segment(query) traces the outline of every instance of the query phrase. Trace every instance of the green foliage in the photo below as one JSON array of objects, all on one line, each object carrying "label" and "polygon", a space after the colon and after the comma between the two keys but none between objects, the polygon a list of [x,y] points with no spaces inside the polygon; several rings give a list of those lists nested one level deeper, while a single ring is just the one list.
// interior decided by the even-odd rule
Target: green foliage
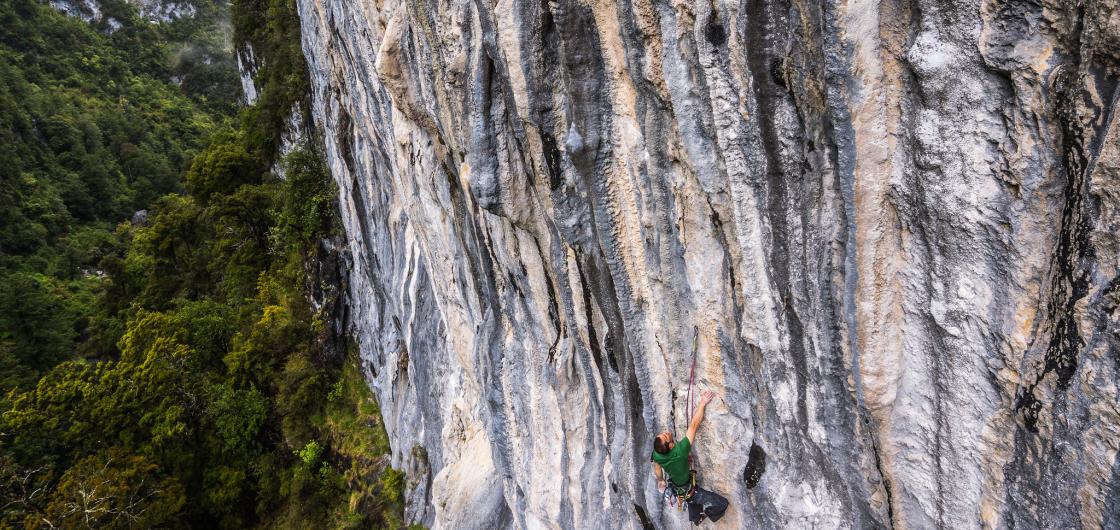
[{"label": "green foliage", "polygon": [[196,406],[187,390],[193,383],[191,376],[180,372],[191,354],[190,349],[172,338],[151,333],[149,340],[139,339],[135,343],[140,349],[127,351],[121,361],[91,363],[71,361],[60,364],[42,378],[34,389],[15,395],[10,408],[2,417],[16,449],[38,448],[51,458],[71,454],[72,448],[95,448],[112,440],[112,445],[154,456],[180,454],[185,450],[182,435],[187,432],[189,415]]},{"label": "green foliage", "polygon": [[322,183],[322,176],[329,173],[322,158],[310,150],[297,150],[288,155],[284,161],[285,175],[283,201],[279,224],[288,240],[298,244],[303,247],[310,247],[316,238],[332,234],[336,225],[336,197],[333,186],[327,186]]},{"label": "green foliage", "polygon": [[[179,173],[223,117],[209,112],[181,88],[172,83],[168,47],[156,28],[136,19],[126,3],[116,9],[122,28],[107,35],[36,0],[11,0],[0,5],[0,120],[0,140],[6,147],[0,161],[0,249],[10,256],[26,256],[61,244],[59,239],[91,221],[115,223],[151,203],[156,197],[180,189]],[[231,82],[236,82],[235,71],[226,72]]]},{"label": "green foliage", "polygon": [[216,137],[193,161],[187,175],[187,187],[191,194],[204,204],[208,203],[214,194],[228,195],[244,184],[254,184],[258,182],[263,172],[260,162],[250,154],[239,135],[228,133]]},{"label": "green foliage", "polygon": [[26,272],[16,272],[0,276],[0,339],[7,347],[0,353],[13,370],[4,372],[4,388],[21,386],[34,379],[35,375],[69,358],[72,353],[77,315],[71,295],[61,282],[48,276]]},{"label": "green foliage", "polygon": [[[78,352],[93,357],[110,358],[122,327],[113,305],[129,297],[124,293],[101,294],[112,289],[103,270],[122,249],[113,227],[162,195],[182,192],[181,173],[214,130],[231,121],[238,80],[223,32],[217,25],[226,5],[199,1],[197,16],[158,26],[139,19],[133,6],[124,0],[99,0],[103,21],[93,25],[63,14],[40,0],[12,0],[0,3],[0,146],[0,256],[0,340],[1,392],[30,386],[44,371]],[[174,50],[191,40],[196,55],[209,65],[205,81],[199,80]],[[208,98],[215,86],[233,87],[214,103]],[[109,17],[121,25],[109,32]]]},{"label": "green foliage", "polygon": [[380,479],[381,486],[385,500],[391,504],[403,504],[403,499],[405,482],[403,472],[398,471],[390,468],[383,473]]},{"label": "green foliage", "polygon": [[25,523],[27,527],[38,527],[45,519],[52,527],[73,528],[79,527],[117,529],[150,528],[168,525],[175,522],[186,501],[184,489],[175,478],[160,472],[160,467],[143,457],[115,448],[94,454],[81,460],[63,474],[51,495],[44,514],[29,516]]},{"label": "green foliage", "polygon": [[212,439],[208,442],[224,456],[235,457],[244,456],[245,452],[254,448],[256,435],[265,425],[267,419],[269,405],[265,396],[254,388],[244,389],[236,389],[227,384],[217,383],[208,387],[206,418],[208,428],[204,431]]},{"label": "green foliage", "polygon": [[196,371],[206,371],[219,370],[223,367],[222,358],[229,349],[237,331],[235,311],[230,306],[210,300],[189,301],[180,299],[173,317],[181,330],[179,335],[184,342],[192,345],[195,352],[192,361],[198,364],[191,368]]},{"label": "green foliage", "polygon": [[[324,350],[330,330],[309,305],[306,272],[320,241],[338,232],[335,191],[319,150],[311,143],[278,158],[280,140],[291,112],[303,112],[308,85],[294,0],[234,0],[233,20],[238,42],[252,45],[259,64],[260,100],[232,121],[236,78],[231,73],[232,56],[222,40],[222,3],[195,3],[199,15],[156,25],[141,21],[125,0],[99,0],[103,12],[124,24],[115,31],[62,16],[37,0],[13,0],[0,6],[0,141],[12,148],[0,150],[0,463],[0,527],[38,526],[269,528],[402,528],[404,475],[388,467],[389,446],[379,410],[353,351],[343,359]],[[147,218],[134,224],[127,220],[140,208],[148,209]],[[285,170],[282,180],[269,170],[277,164]]]},{"label": "green foliage", "polygon": [[147,226],[133,232],[130,245],[124,261],[124,269],[128,281],[140,290],[135,294],[142,306],[162,308],[178,297],[192,299],[212,288],[213,282],[208,265],[213,259],[212,250],[213,242],[210,225],[203,211],[191,197],[168,195],[161,198],[153,207],[157,212]]},{"label": "green foliage", "polygon": [[322,455],[323,449],[316,441],[312,440],[307,443],[303,448],[294,452],[297,457],[307,466],[312,466],[319,461],[320,456]]},{"label": "green foliage", "polygon": [[291,0],[232,0],[231,11],[238,46],[251,46],[260,63],[255,77],[261,88],[258,103],[242,114],[241,122],[248,144],[269,156],[265,160],[273,162],[292,111],[301,111],[310,90],[310,81],[301,48],[300,25],[295,3]]},{"label": "green foliage", "polygon": [[327,396],[327,400],[332,403],[337,401],[341,399],[343,395],[344,388],[343,381],[338,381],[332,386],[330,391]]}]

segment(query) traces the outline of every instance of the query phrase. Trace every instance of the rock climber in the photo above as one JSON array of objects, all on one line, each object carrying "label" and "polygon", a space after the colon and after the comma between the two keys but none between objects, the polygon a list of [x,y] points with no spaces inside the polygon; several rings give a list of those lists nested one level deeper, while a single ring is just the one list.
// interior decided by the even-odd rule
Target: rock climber
[{"label": "rock climber", "polygon": [[657,435],[654,440],[654,449],[651,456],[654,472],[658,479],[658,489],[663,492],[669,487],[680,503],[687,503],[689,519],[696,526],[706,518],[714,522],[719,520],[726,510],[728,502],[725,498],[715,493],[698,487],[694,473],[690,468],[689,455],[699,426],[703,419],[706,406],[715,395],[708,390],[701,397],[700,404],[692,416],[686,435],[679,441],[674,443],[672,433],[666,431]]}]

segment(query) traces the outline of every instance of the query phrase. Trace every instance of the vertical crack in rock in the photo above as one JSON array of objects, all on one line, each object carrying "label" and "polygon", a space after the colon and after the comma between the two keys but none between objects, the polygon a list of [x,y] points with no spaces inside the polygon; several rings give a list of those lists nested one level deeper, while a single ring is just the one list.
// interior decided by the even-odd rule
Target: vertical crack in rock
[{"label": "vertical crack in rock", "polygon": [[655,530],[656,526],[653,524],[644,508],[637,504],[633,504],[634,508],[638,518],[639,523],[643,530]]}]

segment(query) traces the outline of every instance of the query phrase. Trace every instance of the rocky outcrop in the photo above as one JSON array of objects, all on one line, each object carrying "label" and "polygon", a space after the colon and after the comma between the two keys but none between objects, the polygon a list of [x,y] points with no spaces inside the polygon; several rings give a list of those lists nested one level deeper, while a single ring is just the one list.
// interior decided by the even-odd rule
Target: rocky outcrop
[{"label": "rocky outcrop", "polygon": [[[127,0],[135,8],[140,17],[151,23],[169,22],[179,19],[191,18],[198,13],[198,7],[189,0],[178,2],[171,0]],[[50,6],[66,14],[83,20],[92,24],[99,24],[104,22],[104,29],[110,33],[121,28],[121,22],[112,16],[105,16],[101,0],[49,0]],[[114,6],[109,5],[111,11]]]},{"label": "rocky outcrop", "polygon": [[50,5],[55,9],[69,16],[75,17],[91,23],[99,22],[104,18],[102,12],[100,2],[93,0],[51,0]]},{"label": "rocky outcrop", "polygon": [[312,82],[314,123],[322,131],[348,234],[350,319],[394,444],[394,465],[410,470],[409,516],[437,528],[548,527],[572,528],[685,527],[684,517],[660,503],[648,462],[653,434],[667,428],[682,434],[693,352],[698,386],[718,392],[695,448],[703,482],[732,500],[723,528],[1116,528],[1120,523],[1119,279],[1120,140],[1116,122],[1120,21],[1115,1],[997,0],[747,0],[737,3],[568,0],[469,2],[298,0]]},{"label": "rocky outcrop", "polygon": [[189,0],[178,1],[172,0],[129,0],[136,8],[140,16],[151,23],[169,22],[174,20],[193,17],[198,11],[198,8]]}]

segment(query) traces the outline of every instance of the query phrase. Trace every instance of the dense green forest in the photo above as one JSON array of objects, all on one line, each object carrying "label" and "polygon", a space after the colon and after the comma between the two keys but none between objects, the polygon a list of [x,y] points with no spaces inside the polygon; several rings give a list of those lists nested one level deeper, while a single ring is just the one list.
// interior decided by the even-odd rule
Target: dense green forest
[{"label": "dense green forest", "polygon": [[[61,14],[41,0],[2,0],[0,8],[0,406],[0,527],[401,528],[404,476],[388,466],[388,444],[376,404],[362,377],[353,346],[332,334],[325,315],[307,300],[322,280],[309,273],[333,258],[320,242],[338,234],[334,192],[317,144],[309,140],[282,159],[278,157],[282,129],[293,109],[306,112],[307,77],[292,0],[198,1],[194,16],[160,23],[146,21],[124,0],[100,0],[102,18],[88,22]],[[251,45],[260,62],[258,103],[245,109],[238,105],[239,89],[232,44]]]}]

